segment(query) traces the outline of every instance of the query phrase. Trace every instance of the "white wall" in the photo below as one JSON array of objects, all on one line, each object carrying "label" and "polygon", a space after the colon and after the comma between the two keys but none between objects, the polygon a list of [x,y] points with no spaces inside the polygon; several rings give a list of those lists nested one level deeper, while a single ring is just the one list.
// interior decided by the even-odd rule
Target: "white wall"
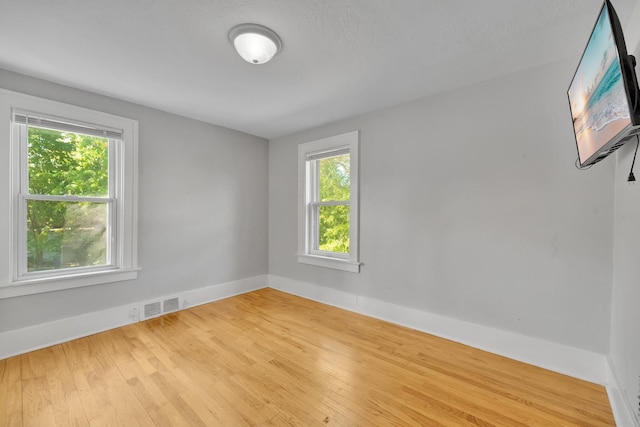
[{"label": "white wall", "polygon": [[[267,274],[267,184],[268,144],[264,139],[110,98],[0,70],[0,87],[139,120],[139,263],[142,268],[137,280],[0,300],[0,332],[7,331],[167,295],[255,276]],[[0,174],[4,175],[0,190],[0,227],[11,227],[8,211],[8,155],[0,158]],[[6,281],[10,276],[8,260],[0,260],[0,280]],[[7,136],[2,136],[1,142],[8,148]]]},{"label": "white wall", "polygon": [[[614,159],[608,159],[587,172],[574,168],[576,154],[566,93],[577,59],[551,64],[462,89],[269,141],[269,274],[323,286],[392,303],[600,353],[608,352],[612,270],[613,186]],[[360,275],[296,263],[297,144],[360,128],[361,260],[364,264]]]}]

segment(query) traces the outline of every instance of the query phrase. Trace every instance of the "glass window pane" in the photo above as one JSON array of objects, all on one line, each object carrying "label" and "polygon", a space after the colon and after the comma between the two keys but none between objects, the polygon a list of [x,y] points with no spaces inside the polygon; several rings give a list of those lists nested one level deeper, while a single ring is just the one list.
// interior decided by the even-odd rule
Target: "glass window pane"
[{"label": "glass window pane", "polygon": [[64,195],[102,197],[108,197],[109,193],[108,184],[108,155],[109,139],[29,126],[28,139],[28,148],[29,194],[48,195]]},{"label": "glass window pane", "polygon": [[43,201],[27,200],[27,271],[31,272],[67,268],[107,265],[107,239],[108,203]]},{"label": "glass window pane", "polygon": [[338,156],[318,160],[319,188],[319,201],[323,202],[332,201],[345,201],[350,199],[350,154],[346,154]]},{"label": "glass window pane", "polygon": [[349,253],[349,216],[350,210],[349,206],[319,206],[319,213],[318,217],[319,221],[318,234],[318,249],[322,251],[345,253]]}]

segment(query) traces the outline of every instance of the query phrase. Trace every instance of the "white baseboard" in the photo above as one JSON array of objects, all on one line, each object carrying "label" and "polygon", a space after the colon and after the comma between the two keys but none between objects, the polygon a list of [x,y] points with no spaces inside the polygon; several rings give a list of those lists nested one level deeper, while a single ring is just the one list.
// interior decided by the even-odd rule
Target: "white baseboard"
[{"label": "white baseboard", "polygon": [[634,415],[633,407],[625,397],[619,386],[619,383],[616,376],[609,358],[606,358],[605,365],[606,365],[607,383],[606,387],[609,400],[615,419],[617,427],[640,427],[639,420]]},{"label": "white baseboard", "polygon": [[0,333],[0,360],[6,358],[97,333],[129,324],[137,321],[136,304],[116,307],[100,311],[94,312],[19,329]]},{"label": "white baseboard", "polygon": [[607,380],[604,355],[515,333],[479,325],[378,300],[308,283],[274,275],[269,275],[269,287],[292,294],[404,326],[523,362],[598,384],[605,385]]},{"label": "white baseboard", "polygon": [[[139,301],[133,303],[100,311],[94,312],[15,330],[0,333],[0,360],[13,356],[119,327],[139,321],[137,312]],[[184,302],[184,308],[191,307],[263,288],[267,286],[268,275],[262,275],[187,291],[180,294]]]},{"label": "white baseboard", "polygon": [[184,308],[191,307],[204,304],[226,298],[268,287],[268,275],[261,275],[235,281],[187,291],[181,294],[184,300]]}]

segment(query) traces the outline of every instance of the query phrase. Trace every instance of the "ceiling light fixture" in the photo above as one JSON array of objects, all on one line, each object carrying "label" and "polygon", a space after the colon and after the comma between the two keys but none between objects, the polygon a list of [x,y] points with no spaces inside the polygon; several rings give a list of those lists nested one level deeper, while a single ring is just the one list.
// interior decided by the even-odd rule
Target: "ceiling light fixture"
[{"label": "ceiling light fixture", "polygon": [[270,29],[261,25],[247,23],[238,25],[232,28],[228,35],[229,40],[233,45],[240,56],[246,61],[253,64],[264,64],[273,58],[282,49],[282,42],[276,33]]}]

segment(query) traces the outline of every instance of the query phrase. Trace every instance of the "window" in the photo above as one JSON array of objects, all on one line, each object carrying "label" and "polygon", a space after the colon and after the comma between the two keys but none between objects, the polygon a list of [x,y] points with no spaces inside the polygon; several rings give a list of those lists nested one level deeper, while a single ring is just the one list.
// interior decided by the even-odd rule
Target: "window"
[{"label": "window", "polygon": [[12,281],[9,288],[0,289],[0,296],[13,296],[136,278],[136,204],[137,122],[127,119],[55,102],[13,93],[8,94],[16,98],[11,109],[12,187],[12,228],[13,238],[12,261]]},{"label": "window", "polygon": [[299,237],[298,262],[354,272],[359,272],[358,241],[358,131],[348,133],[299,145]]}]

